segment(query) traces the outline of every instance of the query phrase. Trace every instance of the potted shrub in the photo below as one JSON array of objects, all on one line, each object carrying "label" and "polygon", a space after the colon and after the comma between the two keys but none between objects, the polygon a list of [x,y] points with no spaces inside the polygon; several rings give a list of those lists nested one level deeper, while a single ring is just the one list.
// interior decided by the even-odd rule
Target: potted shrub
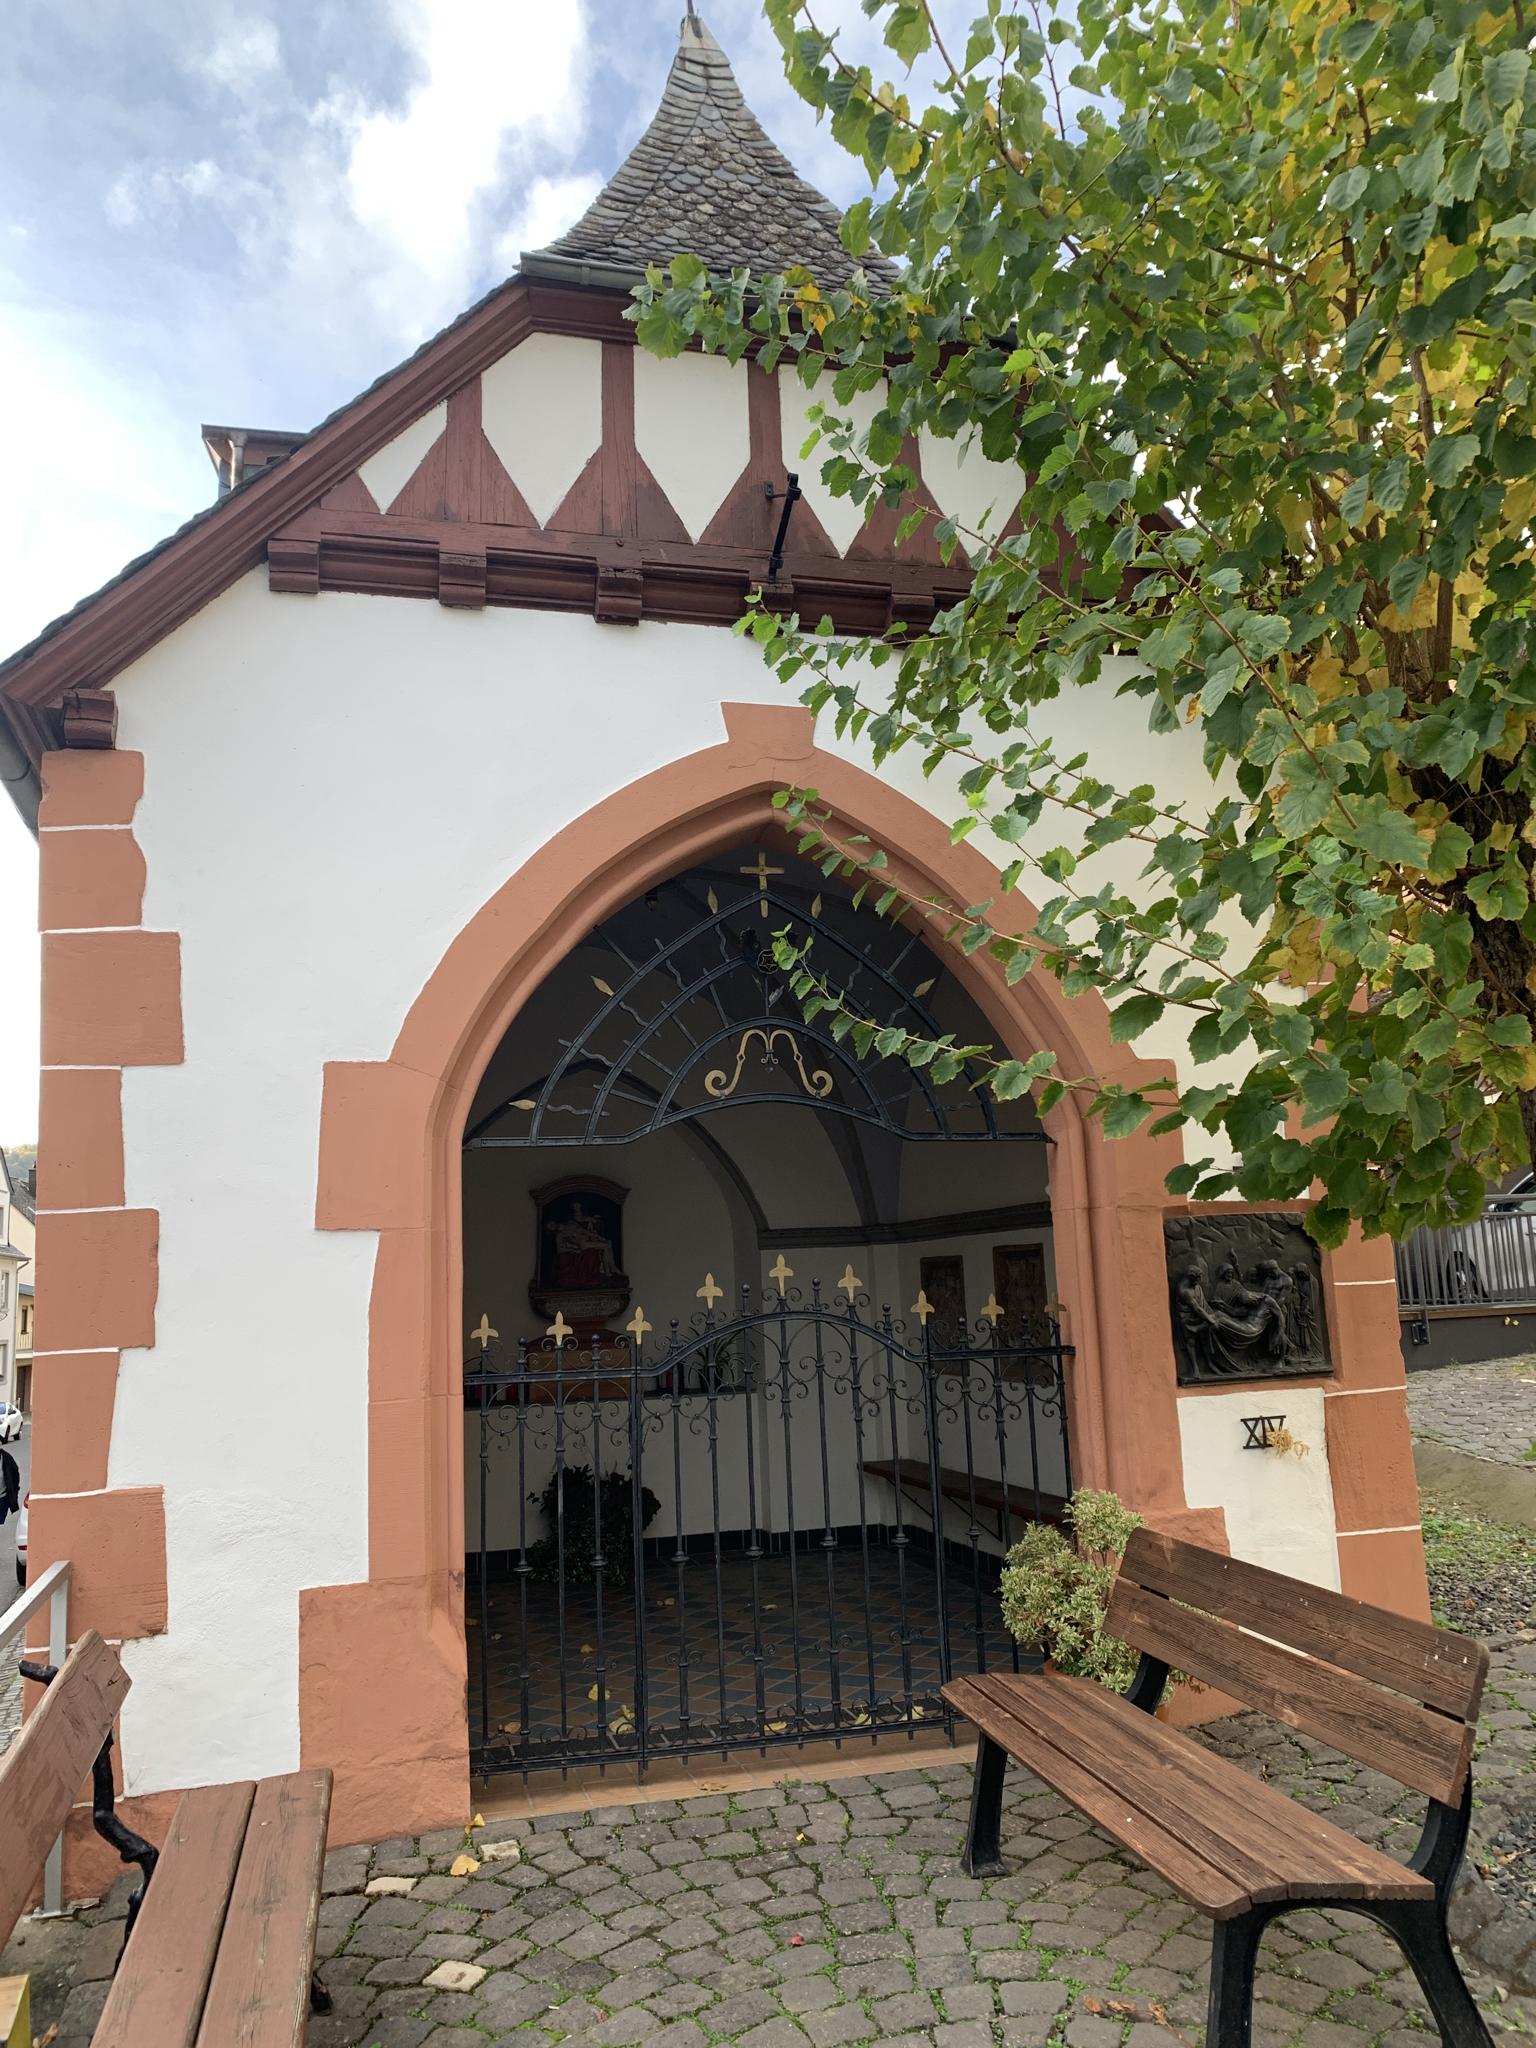
[{"label": "potted shrub", "polygon": [[[551,1477],[543,1488],[528,1497],[545,1517],[548,1534],[528,1547],[528,1563],[534,1579],[556,1585],[563,1577],[568,1585],[594,1581],[598,1539],[597,1489],[590,1466],[570,1465]],[[634,1534],[632,1473],[627,1470],[604,1473],[601,1482],[601,1533],[605,1580],[610,1587],[628,1585]],[[640,1502],[642,1531],[659,1511],[660,1501],[650,1489],[642,1486]],[[563,1491],[563,1545],[557,1535]]]},{"label": "potted shrub", "polygon": [[1039,1649],[1052,1667],[1066,1674],[1091,1678],[1121,1693],[1130,1685],[1140,1654],[1104,1630],[1105,1613],[1126,1543],[1144,1519],[1109,1491],[1082,1489],[1073,1494],[1064,1511],[1072,1535],[1050,1525],[1035,1525],[1007,1554],[1000,1580],[1004,1622],[1017,1641]]}]

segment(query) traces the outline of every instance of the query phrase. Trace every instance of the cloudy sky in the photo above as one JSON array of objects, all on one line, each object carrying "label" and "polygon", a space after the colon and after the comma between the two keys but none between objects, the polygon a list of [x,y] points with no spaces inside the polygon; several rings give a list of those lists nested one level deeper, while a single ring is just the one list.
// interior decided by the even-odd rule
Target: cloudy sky
[{"label": "cloudy sky", "polygon": [[[8,393],[8,488],[0,499],[0,652],[9,651],[208,500],[214,490],[199,423],[306,429],[391,366],[575,218],[647,124],[675,47],[681,0],[10,0],[0,54],[0,383]],[[35,846],[7,803],[0,802],[0,1143],[31,1138],[36,1124]],[[731,57],[749,101],[803,172],[845,204],[865,181],[788,88],[755,0],[701,0],[700,12]],[[820,0],[818,22],[844,28],[850,51],[876,59],[874,38],[857,0]],[[941,16],[963,22],[968,0],[942,0]]]}]

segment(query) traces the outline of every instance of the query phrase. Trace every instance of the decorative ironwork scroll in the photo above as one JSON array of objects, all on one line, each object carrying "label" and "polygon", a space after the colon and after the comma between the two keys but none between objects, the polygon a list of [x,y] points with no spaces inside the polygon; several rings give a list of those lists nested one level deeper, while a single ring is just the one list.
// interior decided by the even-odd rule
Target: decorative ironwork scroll
[{"label": "decorative ironwork scroll", "polygon": [[734,1095],[741,1080],[749,1045],[755,1041],[762,1047],[760,1057],[763,1064],[772,1067],[778,1064],[776,1049],[781,1042],[786,1045],[804,1094],[822,1100],[831,1094],[834,1084],[832,1074],[823,1068],[809,1071],[794,1033],[786,1027],[752,1027],[743,1032],[736,1048],[732,1071],[728,1075],[723,1067],[705,1073],[703,1084],[706,1092],[713,1099],[722,1100]]},{"label": "decorative ironwork scroll", "polygon": [[620,918],[597,928],[590,941],[615,961],[610,973],[585,976],[597,1000],[574,1020],[547,1072],[531,1077],[478,1117],[465,1134],[465,1148],[620,1145],[658,1130],[752,1103],[808,1103],[819,1114],[860,1121],[912,1142],[973,1141],[1048,1142],[1043,1129],[1000,1118],[980,1069],[967,1060],[944,1079],[893,1052],[860,1057],[851,1039],[835,1036],[824,1020],[797,1016],[792,992],[774,957],[772,934],[782,928],[815,947],[817,967],[855,1018],[897,1037],[942,1038],[944,1028],[927,1001],[938,981],[919,935],[848,922],[847,906],[816,893],[809,902],[779,879],[786,873],[761,853],[741,874],[751,886],[723,902],[712,885],[704,894],[705,914],[697,915],[690,897],[688,921],[649,949],[635,948]]},{"label": "decorative ironwork scroll", "polygon": [[1320,1251],[1295,1214],[1190,1215],[1165,1219],[1165,1238],[1177,1376],[1180,1384],[1216,1384],[1329,1372],[1331,1365],[1323,1303]]}]

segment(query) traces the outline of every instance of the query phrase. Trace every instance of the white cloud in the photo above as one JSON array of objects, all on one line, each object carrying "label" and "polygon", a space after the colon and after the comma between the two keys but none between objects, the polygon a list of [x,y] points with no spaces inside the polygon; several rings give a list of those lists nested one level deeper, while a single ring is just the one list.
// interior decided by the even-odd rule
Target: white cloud
[{"label": "white cloud", "polygon": [[232,208],[253,191],[248,183],[230,175],[211,159],[203,158],[182,166],[131,166],[121,173],[109,188],[104,201],[105,214],[113,226],[123,229],[135,228],[148,219],[173,217],[186,206],[216,202]]},{"label": "white cloud", "polygon": [[[0,587],[0,652],[9,652],[163,536],[211,495],[212,474],[191,425],[150,389],[104,371],[90,354],[94,336],[57,314],[26,306],[13,281],[0,275],[0,386],[20,400],[7,410],[7,491],[0,499],[0,556],[8,565]],[[5,964],[5,1000],[0,1005],[0,1138],[9,1143],[35,1135],[38,1049],[35,844],[8,800],[0,796],[0,955]]]},{"label": "white cloud", "polygon": [[263,16],[249,16],[226,23],[205,49],[194,49],[186,59],[187,69],[214,84],[235,91],[245,91],[254,80],[269,77],[281,69],[281,46],[276,24]]},{"label": "white cloud", "polygon": [[499,264],[509,272],[515,268],[522,252],[542,248],[574,225],[602,188],[605,180],[595,173],[579,173],[557,178],[536,177],[527,189],[521,211],[511,226],[499,237],[496,246]]},{"label": "white cloud", "polygon": [[582,14],[572,0],[399,0],[395,9],[402,39],[418,58],[421,77],[404,108],[341,119],[351,133],[346,186],[358,221],[431,273],[456,258],[464,209],[498,177],[505,148],[553,150],[580,125],[578,63],[586,43]]}]

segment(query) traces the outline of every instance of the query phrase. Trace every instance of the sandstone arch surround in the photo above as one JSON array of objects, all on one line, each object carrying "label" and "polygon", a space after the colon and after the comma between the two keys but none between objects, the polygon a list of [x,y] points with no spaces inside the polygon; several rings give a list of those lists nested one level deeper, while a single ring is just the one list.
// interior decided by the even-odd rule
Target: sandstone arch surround
[{"label": "sandstone arch surround", "polygon": [[[812,785],[842,825],[883,845],[898,876],[969,902],[995,892],[995,870],[912,799],[816,745],[812,714],[794,706],[723,705],[726,739],[650,774],[567,825],[497,891],[453,942],[409,1011],[387,1062],[327,1064],[322,1101],[316,1227],[378,1232],[369,1332],[369,1580],[308,1590],[300,1596],[301,1756],[336,1768],[335,1840],[357,1839],[463,1819],[467,1768],[461,1359],[460,1138],[483,1067],[526,997],[586,930],[653,883],[753,831],[783,828],[770,797],[787,784]],[[1067,1340],[1075,1345],[1072,1454],[1078,1482],[1113,1486],[1157,1522],[1226,1546],[1220,1511],[1185,1507],[1164,1277],[1164,1174],[1182,1155],[1178,1137],[1105,1140],[1069,1095],[1045,1120],[1054,1142],[1052,1204]],[[956,967],[1011,1053],[1054,1047],[1064,1069],[1141,1083],[1164,1072],[1110,1041],[1105,1005],[1094,995],[1067,1001],[1051,976],[1029,976],[1010,990],[997,963],[977,958]]]}]

